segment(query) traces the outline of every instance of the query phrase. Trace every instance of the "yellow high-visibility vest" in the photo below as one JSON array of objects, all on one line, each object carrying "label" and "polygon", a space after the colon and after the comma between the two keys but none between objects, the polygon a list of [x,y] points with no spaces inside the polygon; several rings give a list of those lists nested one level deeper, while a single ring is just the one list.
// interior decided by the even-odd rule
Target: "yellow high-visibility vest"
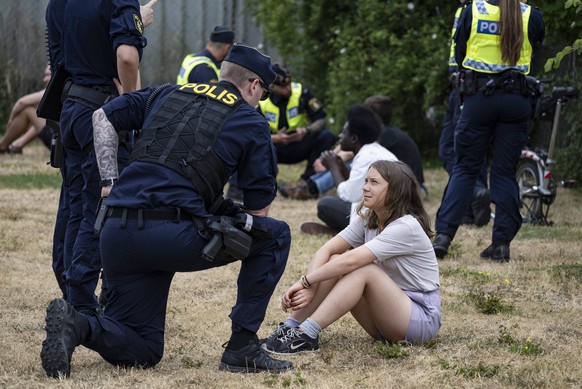
[{"label": "yellow high-visibility vest", "polygon": [[514,69],[523,74],[529,74],[531,65],[532,46],[528,38],[528,26],[531,13],[531,8],[528,4],[521,3],[524,40],[519,59],[516,65],[512,66],[503,62],[500,45],[500,7],[489,4],[483,0],[475,0],[472,5],[472,19],[471,34],[467,43],[467,47],[466,56],[463,61],[463,67],[484,73],[499,73],[508,69]]},{"label": "yellow high-visibility vest", "polygon": [[188,54],[184,59],[182,63],[181,68],[177,77],[177,84],[182,85],[188,83],[188,78],[193,69],[197,66],[201,64],[205,64],[212,68],[215,72],[217,81],[219,78],[219,69],[214,63],[211,59],[205,56],[197,56],[193,54]]},{"label": "yellow high-visibility vest", "polygon": [[[300,83],[292,82],[291,87],[292,92],[286,107],[286,115],[288,126],[288,131],[291,131],[297,128],[307,126],[310,122],[306,112],[299,113],[299,105],[302,92],[302,86]],[[280,111],[279,107],[274,104],[269,97],[269,99],[259,102],[260,108],[262,112],[265,116],[269,124],[272,133],[278,133],[279,131],[278,125],[279,121]]]}]

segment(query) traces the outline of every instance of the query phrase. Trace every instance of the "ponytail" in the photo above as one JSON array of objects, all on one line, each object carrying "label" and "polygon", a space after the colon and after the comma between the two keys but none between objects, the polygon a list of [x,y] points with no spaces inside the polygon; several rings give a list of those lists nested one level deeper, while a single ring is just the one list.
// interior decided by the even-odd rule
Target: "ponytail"
[{"label": "ponytail", "polygon": [[515,66],[519,60],[524,40],[523,27],[523,23],[520,4],[520,0],[499,0],[500,14],[500,45],[503,61],[511,66]]}]

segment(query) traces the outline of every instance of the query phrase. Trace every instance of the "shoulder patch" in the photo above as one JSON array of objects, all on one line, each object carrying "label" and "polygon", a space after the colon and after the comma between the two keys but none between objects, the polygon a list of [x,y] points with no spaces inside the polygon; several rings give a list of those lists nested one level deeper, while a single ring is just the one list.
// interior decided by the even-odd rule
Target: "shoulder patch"
[{"label": "shoulder patch", "polygon": [[133,15],[133,19],[135,27],[138,32],[143,35],[144,27],[143,28],[143,23],[140,16],[134,13]]},{"label": "shoulder patch", "polygon": [[309,100],[308,104],[310,108],[314,111],[317,111],[321,109],[322,107],[322,105],[317,98],[313,98]]}]

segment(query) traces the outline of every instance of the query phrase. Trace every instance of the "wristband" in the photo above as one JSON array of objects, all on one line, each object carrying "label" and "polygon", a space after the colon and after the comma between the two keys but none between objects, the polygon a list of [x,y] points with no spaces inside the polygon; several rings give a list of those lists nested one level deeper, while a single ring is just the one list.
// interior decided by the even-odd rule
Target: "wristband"
[{"label": "wristband", "polygon": [[102,187],[113,186],[118,179],[116,178],[109,178],[100,181],[100,186]]},{"label": "wristband", "polygon": [[301,286],[302,284],[304,289],[308,289],[311,288],[311,284],[307,280],[307,276],[301,276]]}]

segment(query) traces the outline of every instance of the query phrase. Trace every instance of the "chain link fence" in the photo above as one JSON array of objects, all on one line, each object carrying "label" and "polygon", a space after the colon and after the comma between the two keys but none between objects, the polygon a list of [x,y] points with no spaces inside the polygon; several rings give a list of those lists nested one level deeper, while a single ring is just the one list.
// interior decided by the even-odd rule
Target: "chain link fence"
[{"label": "chain link fence", "polygon": [[[236,41],[257,47],[271,56],[276,57],[263,42],[263,34],[254,17],[249,11],[244,0],[160,0],[154,7],[154,22],[144,32],[148,42],[144,50],[141,66],[142,86],[159,85],[167,82],[174,83],[182,60],[186,54],[200,51],[204,47],[210,32],[216,24],[229,27],[235,31]],[[0,123],[5,123],[4,119],[13,103],[20,96],[42,88],[42,77],[48,58],[45,36],[46,23],[44,17],[48,0],[3,0],[0,9],[0,76]],[[150,0],[140,0],[141,5]]]}]

